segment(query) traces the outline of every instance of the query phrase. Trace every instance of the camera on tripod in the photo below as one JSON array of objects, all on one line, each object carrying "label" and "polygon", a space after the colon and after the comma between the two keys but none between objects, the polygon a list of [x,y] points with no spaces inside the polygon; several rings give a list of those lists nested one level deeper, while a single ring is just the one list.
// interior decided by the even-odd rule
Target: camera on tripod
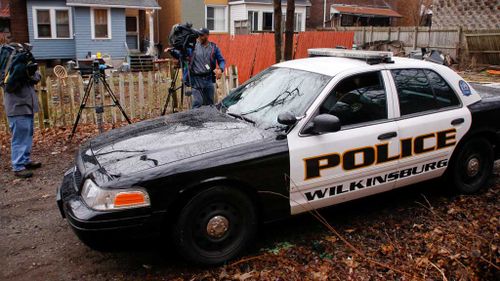
[{"label": "camera on tripod", "polygon": [[[106,64],[102,58],[100,53],[98,53],[94,59],[90,59],[79,61],[79,67],[75,69],[80,71],[81,76],[90,76],[83,98],[82,98],[79,110],[71,133],[69,137],[71,139],[76,131],[83,109],[87,108],[91,108],[95,109],[97,123],[100,134],[104,132],[103,115],[105,107],[116,106],[120,111],[128,123],[131,124],[131,122],[110,86],[106,80],[105,70],[113,67]],[[95,99],[95,104],[92,106],[87,106],[87,104],[91,91],[93,91]],[[103,94],[108,94],[114,104],[108,105],[104,105],[104,98]],[[103,89],[105,93],[101,93],[101,84]]]}]

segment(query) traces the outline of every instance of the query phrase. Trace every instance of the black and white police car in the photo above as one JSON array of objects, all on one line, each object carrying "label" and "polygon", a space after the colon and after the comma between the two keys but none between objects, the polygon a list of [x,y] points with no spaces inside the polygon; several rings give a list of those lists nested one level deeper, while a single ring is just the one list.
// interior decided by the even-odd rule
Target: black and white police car
[{"label": "black and white police car", "polygon": [[321,49],[311,49],[309,58],[280,63],[267,69],[236,89],[218,105],[174,114],[138,123],[106,133],[84,144],[77,154],[75,167],[66,172],[58,194],[57,202],[62,214],[82,241],[92,247],[131,234],[149,233],[161,230],[174,241],[180,254],[196,263],[217,264],[237,256],[249,245],[260,222],[266,222],[443,176],[447,177],[446,183],[462,193],[474,193],[484,186],[492,172],[494,161],[500,157],[500,96],[469,85],[455,72],[444,66],[417,60],[393,57],[390,53]]}]

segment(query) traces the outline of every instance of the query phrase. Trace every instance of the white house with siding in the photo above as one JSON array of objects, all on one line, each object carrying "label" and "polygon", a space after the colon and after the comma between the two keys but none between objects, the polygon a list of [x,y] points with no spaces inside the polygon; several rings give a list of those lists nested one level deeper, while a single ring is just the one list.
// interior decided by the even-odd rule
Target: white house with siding
[{"label": "white house with siding", "polygon": [[[231,34],[245,34],[257,32],[273,31],[274,13],[273,0],[231,0],[228,2],[230,9],[229,16],[230,20],[230,24],[229,26]],[[296,32],[301,32],[306,30],[306,21],[308,9],[311,5],[310,0],[295,0],[295,9],[294,24]],[[283,25],[284,26],[286,15],[286,1],[282,1]]]}]

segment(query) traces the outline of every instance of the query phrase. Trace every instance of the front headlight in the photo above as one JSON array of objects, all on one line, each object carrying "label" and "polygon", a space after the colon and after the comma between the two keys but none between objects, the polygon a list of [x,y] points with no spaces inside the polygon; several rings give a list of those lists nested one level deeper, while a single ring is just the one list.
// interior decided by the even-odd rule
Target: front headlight
[{"label": "front headlight", "polygon": [[147,192],[143,189],[138,187],[134,187],[127,189],[110,190],[102,189],[94,183],[91,179],[87,179],[84,184],[81,195],[86,204],[91,208],[97,210],[107,210],[124,209],[142,207],[150,206],[150,200]]}]

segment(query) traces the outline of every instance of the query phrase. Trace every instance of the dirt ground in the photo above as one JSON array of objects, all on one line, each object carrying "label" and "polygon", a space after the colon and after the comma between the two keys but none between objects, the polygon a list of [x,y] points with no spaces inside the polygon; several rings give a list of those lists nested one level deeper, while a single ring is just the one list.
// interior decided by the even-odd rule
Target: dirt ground
[{"label": "dirt ground", "polygon": [[458,196],[444,190],[442,182],[428,182],[322,210],[318,213],[329,223],[329,229],[309,214],[262,226],[255,245],[247,255],[224,266],[205,268],[191,265],[179,259],[173,250],[165,246],[158,247],[162,242],[161,238],[135,242],[112,252],[99,252],[90,249],[80,242],[60,215],[55,202],[55,193],[65,170],[71,166],[79,138],[71,144],[61,140],[64,131],[59,133],[47,132],[37,135],[33,158],[43,162],[43,168],[37,171],[34,178],[26,180],[15,179],[10,172],[7,139],[5,135],[1,144],[0,187],[0,280],[251,280],[500,280],[499,268],[500,264],[500,162],[495,166],[495,176],[484,190],[474,196]]}]

